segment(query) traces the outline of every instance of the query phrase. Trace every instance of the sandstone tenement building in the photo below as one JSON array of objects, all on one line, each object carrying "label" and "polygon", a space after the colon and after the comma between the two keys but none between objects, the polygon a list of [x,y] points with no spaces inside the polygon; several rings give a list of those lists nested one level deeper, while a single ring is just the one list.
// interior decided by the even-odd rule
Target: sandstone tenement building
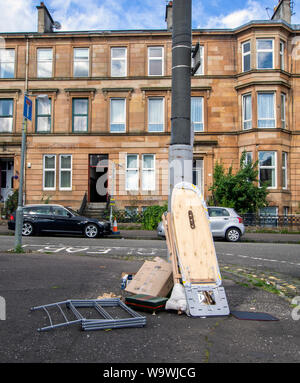
[{"label": "sandstone tenement building", "polygon": [[[1,199],[5,200],[13,188],[17,188],[20,161],[24,92],[33,100],[33,117],[27,128],[25,172],[25,203],[37,203],[46,198],[58,203],[78,208],[86,191],[89,202],[103,203],[113,188],[117,206],[138,209],[168,200],[168,153],[171,125],[171,30],[133,30],[73,32],[53,31],[53,19],[42,2],[38,8],[38,33],[1,33],[0,60],[0,143]],[[297,112],[300,108],[300,26],[290,24],[290,10],[286,0],[281,0],[271,20],[253,21],[234,29],[193,30],[192,37],[193,45],[200,42],[202,63],[196,75],[192,77],[191,115],[194,131],[194,181],[202,188],[205,198],[209,196],[214,164],[221,160],[226,167],[232,165],[236,170],[243,150],[247,151],[247,160],[259,161],[259,181],[269,181],[269,211],[281,214],[294,214],[300,207],[300,116]]]}]

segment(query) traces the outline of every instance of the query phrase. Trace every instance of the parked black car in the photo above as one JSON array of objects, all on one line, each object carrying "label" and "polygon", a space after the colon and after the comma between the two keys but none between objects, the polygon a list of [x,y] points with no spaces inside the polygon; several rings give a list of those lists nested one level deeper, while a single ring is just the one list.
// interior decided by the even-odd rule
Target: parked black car
[{"label": "parked black car", "polygon": [[[76,234],[82,234],[89,238],[95,238],[99,236],[107,235],[112,233],[110,222],[106,222],[93,218],[89,218],[81,216],[75,211],[70,208],[59,205],[49,204],[44,204],[40,205],[26,205],[23,209],[23,221],[22,236],[28,236],[41,233],[53,233]],[[10,215],[8,223],[8,229],[15,230],[15,213]]]}]

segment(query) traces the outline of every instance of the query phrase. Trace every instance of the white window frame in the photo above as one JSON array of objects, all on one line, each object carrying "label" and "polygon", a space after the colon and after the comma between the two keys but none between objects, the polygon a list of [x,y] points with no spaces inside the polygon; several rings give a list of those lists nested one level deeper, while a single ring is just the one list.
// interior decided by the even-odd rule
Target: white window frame
[{"label": "white window frame", "polygon": [[[73,50],[73,77],[79,78],[84,77],[89,77],[90,71],[90,49],[87,47],[74,47]],[[87,69],[88,67],[87,74],[83,76],[79,76],[75,74],[75,69],[77,61],[78,62],[83,62],[87,63]],[[88,52],[88,58],[86,59],[76,59],[76,58],[75,54],[76,50],[87,50]]]},{"label": "white window frame", "polygon": [[248,151],[246,152],[245,161],[245,165],[248,165],[250,162],[253,163],[253,153],[252,151]]},{"label": "white window frame", "polygon": [[[252,129],[252,95],[251,93],[247,93],[247,94],[242,95],[242,124],[243,130],[248,130]],[[245,118],[245,99],[248,97],[250,97],[251,101],[250,112],[251,110],[251,118],[247,120]],[[251,126],[247,128],[245,127],[247,123],[251,122]]]},{"label": "white window frame", "polygon": [[[148,100],[148,132],[151,133],[160,133],[165,131],[165,101],[164,97],[149,97]],[[150,101],[153,100],[161,100],[162,104],[162,124],[163,125],[162,130],[151,130],[149,129],[149,125],[155,125],[155,124],[150,122]],[[161,124],[157,124],[157,125],[161,125]]]},{"label": "white window frame", "polygon": [[282,189],[287,190],[288,188],[288,153],[286,152],[282,152]]},{"label": "white window frame", "polygon": [[[191,123],[194,129],[194,133],[203,133],[204,131],[204,97],[202,96],[192,96],[191,99],[191,105],[192,103],[192,99],[201,99],[202,103],[202,113],[201,117],[202,121],[192,121],[192,109],[191,112]],[[202,128],[201,130],[195,129],[195,125],[193,124],[202,124]]]},{"label": "white window frame", "polygon": [[281,93],[281,107],[280,111],[281,117],[281,127],[282,129],[286,129],[286,95],[285,93]]},{"label": "white window frame", "polygon": [[285,70],[285,42],[281,40],[280,41],[279,47],[280,61],[280,68],[281,70]]},{"label": "white window frame", "polygon": [[[112,97],[114,98],[110,98],[110,133],[114,134],[115,133],[126,133],[126,118],[127,120],[126,111],[126,98],[118,97]],[[112,102],[116,100],[123,100],[124,104],[124,121],[119,121],[112,123]],[[112,125],[113,124],[123,124],[125,129],[117,131],[112,131],[111,127]]]},{"label": "white window frame", "polygon": [[[134,154],[130,153],[126,155],[126,167],[125,174],[126,172],[125,186],[125,190],[128,191],[139,191],[139,156],[138,154]],[[137,187],[132,189],[128,187],[127,176],[129,172],[136,172],[137,182],[136,181]],[[128,162],[127,160],[129,156],[136,156],[137,167],[135,168],[128,168]]]},{"label": "white window frame", "polygon": [[[126,77],[127,75],[127,47],[123,47],[119,46],[121,47],[111,47],[111,77]],[[113,74],[113,68],[112,63],[115,61],[124,61],[124,73],[117,75]],[[123,58],[114,58],[113,55],[113,51],[116,49],[124,49],[125,53]]]},{"label": "white window frame", "polygon": [[[257,128],[262,129],[272,129],[276,128],[277,115],[276,110],[276,94],[275,90],[274,92],[269,91],[271,92],[258,92],[257,95]],[[258,111],[259,110],[258,105],[259,96],[265,94],[273,94],[273,106],[274,118],[259,118]],[[260,127],[259,124],[259,120],[274,120],[274,126],[272,127]]]},{"label": "white window frame", "polygon": [[[37,48],[37,77],[40,78],[51,78],[53,75],[53,49],[51,48]],[[49,76],[45,76],[39,75],[39,65],[43,64],[41,63],[51,63],[51,72]],[[39,59],[39,52],[41,52],[42,51],[51,51],[51,59]]]},{"label": "white window frame", "polygon": [[[200,56],[200,65],[198,69],[195,73],[194,75],[196,76],[200,75],[198,76],[204,75],[204,46],[202,45],[199,46]],[[192,67],[194,66],[194,61],[193,56],[191,59]],[[196,47],[194,46],[191,48],[193,49]]]},{"label": "white window frame", "polygon": [[[155,154],[147,153],[146,153],[142,155],[142,190],[145,191],[155,191],[156,189],[156,159]],[[149,171],[153,172],[154,176],[154,185],[150,188],[144,188],[144,174],[147,172],[151,172]],[[153,168],[144,168],[144,157],[146,156],[152,156],[153,158]]]},{"label": "white window frame", "polygon": [[[195,185],[200,189],[203,197],[204,195],[204,158],[202,157],[196,157],[194,158],[193,159],[193,166],[192,171],[193,181],[194,183],[194,175],[197,181],[198,178],[200,178],[200,185],[198,184]],[[197,167],[197,161],[199,161],[201,165],[200,167]],[[200,173],[200,177],[199,175]]]},{"label": "white window frame", "polygon": [[[68,191],[72,190],[72,165],[73,161],[72,154],[60,154],[59,157],[59,190],[64,191]],[[68,187],[62,187],[61,184],[61,175],[62,171],[67,172],[67,171],[70,172],[70,186]],[[67,156],[71,158],[70,164],[70,168],[62,168],[61,161],[63,156]]]},{"label": "white window frame", "polygon": [[2,133],[11,133],[13,132],[13,128],[14,112],[14,107],[15,107],[14,103],[14,99],[8,98],[1,98],[0,101],[8,101],[12,103],[12,115],[6,115],[0,116],[0,120],[5,119],[9,119],[10,123],[10,130],[2,131],[0,131],[0,135]]},{"label": "white window frame", "polygon": [[[16,55],[15,50],[14,48],[1,48],[0,51],[0,78],[15,78],[15,59]],[[2,71],[1,67],[2,67],[3,64],[5,67],[5,64],[13,64],[13,73],[12,77],[5,77],[1,75]],[[14,52],[14,56],[12,60],[13,61],[2,61],[1,57],[1,53],[4,51],[12,51]]]},{"label": "white window frame", "polygon": [[[274,186],[270,186],[266,189],[277,189],[277,153],[276,151],[272,151],[267,150],[263,151],[259,151],[258,155],[258,159],[259,177],[259,185],[261,188],[260,179],[260,170],[263,169],[274,169]],[[265,152],[274,153],[274,166],[262,166],[260,165],[260,161],[259,154]]]},{"label": "white window frame", "polygon": [[[148,76],[164,76],[164,47],[162,46],[152,46],[148,47]],[[150,61],[153,61],[151,60],[157,61],[161,61],[161,74],[150,74]],[[162,52],[162,53],[161,57],[150,57],[150,50],[153,49],[158,49],[156,48],[160,48]]]},{"label": "white window frame", "polygon": [[[38,114],[38,104],[42,101],[38,98],[36,98],[36,104],[35,102],[36,111],[35,115],[36,119],[35,129],[35,133],[40,133],[38,134],[46,133],[50,133],[52,128],[52,99],[50,98],[48,98],[48,100],[50,108],[50,112],[49,114],[41,115],[43,114]],[[39,119],[43,117],[50,117],[50,123],[49,128],[47,131],[43,131],[39,130]]]},{"label": "white window frame", "polygon": [[[247,71],[251,70],[251,41],[249,40],[242,43],[242,72],[245,72],[245,68],[244,61],[245,57],[249,55],[250,57],[250,66],[248,70]],[[250,44],[250,48],[249,52],[244,53],[244,47],[246,44]]]},{"label": "white window frame", "polygon": [[[257,69],[262,70],[274,69],[274,39],[272,38],[260,38],[256,40],[256,65]],[[259,52],[260,53],[265,53],[263,52],[268,53],[272,52],[272,67],[270,68],[259,68],[258,63]],[[260,41],[272,41],[272,48],[270,49],[258,49],[258,42]]]},{"label": "white window frame", "polygon": [[[43,157],[43,190],[48,190],[48,191],[52,190],[56,190],[56,155],[52,154],[44,154]],[[45,187],[45,176],[46,172],[53,172],[54,174],[54,186],[49,188],[50,187]],[[54,157],[54,168],[45,168],[45,161],[46,157]]]}]

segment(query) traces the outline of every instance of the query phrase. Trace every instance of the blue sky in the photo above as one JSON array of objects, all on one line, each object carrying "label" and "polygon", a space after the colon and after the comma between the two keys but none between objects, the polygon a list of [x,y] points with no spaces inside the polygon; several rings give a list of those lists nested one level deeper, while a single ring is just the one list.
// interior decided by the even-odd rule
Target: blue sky
[{"label": "blue sky", "polygon": [[[62,30],[98,30],[133,29],[165,29],[165,10],[166,0],[44,0],[54,19],[62,23]],[[193,15],[192,24],[193,28],[233,28],[255,19],[263,20],[268,18],[267,7],[270,17],[274,7],[279,0],[232,0],[228,1],[220,0],[192,0],[193,6]],[[31,0],[0,0],[0,32],[32,32],[37,30],[37,12],[35,8],[41,1]],[[295,14],[292,19],[292,23],[300,25],[300,0],[295,0]]]}]

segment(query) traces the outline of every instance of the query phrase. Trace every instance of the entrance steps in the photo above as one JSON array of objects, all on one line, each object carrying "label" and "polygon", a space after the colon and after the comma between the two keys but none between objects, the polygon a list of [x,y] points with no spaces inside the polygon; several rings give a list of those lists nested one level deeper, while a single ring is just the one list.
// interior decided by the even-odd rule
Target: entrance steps
[{"label": "entrance steps", "polygon": [[83,213],[83,216],[94,218],[102,219],[106,208],[106,203],[87,203],[86,207]]}]

